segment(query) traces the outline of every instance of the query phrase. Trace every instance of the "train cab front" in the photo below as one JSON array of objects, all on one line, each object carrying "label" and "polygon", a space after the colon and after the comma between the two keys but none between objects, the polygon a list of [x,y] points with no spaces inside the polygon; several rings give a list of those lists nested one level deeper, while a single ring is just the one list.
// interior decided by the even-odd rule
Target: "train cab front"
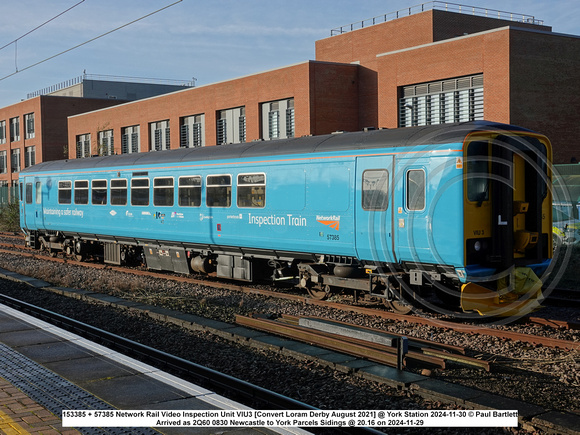
[{"label": "train cab front", "polygon": [[476,312],[482,315],[503,317],[524,315],[539,308],[543,300],[541,278],[548,268],[552,255],[552,214],[550,185],[551,181],[551,145],[546,137],[529,132],[503,130],[479,132],[469,135],[464,144],[464,267],[457,270],[461,283],[461,308],[467,312]]}]

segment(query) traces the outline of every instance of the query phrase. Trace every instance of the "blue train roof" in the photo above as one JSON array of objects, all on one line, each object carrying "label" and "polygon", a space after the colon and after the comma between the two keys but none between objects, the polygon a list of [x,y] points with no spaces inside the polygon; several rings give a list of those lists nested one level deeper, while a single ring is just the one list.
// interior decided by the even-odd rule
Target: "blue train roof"
[{"label": "blue train roof", "polygon": [[529,131],[517,126],[484,121],[474,121],[472,122],[392,129],[383,129],[360,132],[337,133],[325,135],[225,145],[194,148],[183,148],[164,151],[135,153],[110,156],[42,162],[20,172],[22,173],[67,170],[86,170],[111,167],[147,165],[193,161],[204,161],[313,153],[395,147],[451,143],[462,143],[469,133],[486,130],[509,131]]}]

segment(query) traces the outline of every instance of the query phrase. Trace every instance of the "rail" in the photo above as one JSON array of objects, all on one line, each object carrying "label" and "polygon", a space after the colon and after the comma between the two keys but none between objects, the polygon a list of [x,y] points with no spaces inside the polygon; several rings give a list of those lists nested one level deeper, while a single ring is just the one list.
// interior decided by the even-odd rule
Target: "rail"
[{"label": "rail", "polygon": [[471,366],[490,371],[490,362],[466,356],[464,348],[401,335],[337,321],[332,321],[321,318],[284,315],[274,320],[264,315],[255,314],[249,317],[240,315],[236,315],[236,324],[274,334],[366,359],[403,370],[408,365],[421,368],[432,368],[445,369],[445,360],[450,360],[464,365]]},{"label": "rail", "polygon": [[486,8],[439,1],[431,1],[399,10],[352,23],[347,25],[331,29],[331,36],[337,35],[359,29],[378,24],[430,10],[442,10],[452,12],[519,22],[538,25],[543,25],[544,21],[537,19],[531,15],[490,9]]}]

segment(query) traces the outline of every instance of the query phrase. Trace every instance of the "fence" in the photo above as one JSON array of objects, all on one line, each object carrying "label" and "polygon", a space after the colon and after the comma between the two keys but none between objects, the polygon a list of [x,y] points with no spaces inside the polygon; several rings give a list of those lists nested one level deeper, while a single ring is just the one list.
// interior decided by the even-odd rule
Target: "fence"
[{"label": "fence", "polygon": [[530,24],[543,25],[543,20],[538,20],[533,16],[525,14],[516,13],[458,4],[439,1],[433,1],[413,6],[393,12],[356,22],[343,26],[337,28],[331,29],[331,36],[337,35],[358,29],[382,23],[403,17],[412,15],[429,10],[442,10],[446,11],[479,16],[526,23]]}]

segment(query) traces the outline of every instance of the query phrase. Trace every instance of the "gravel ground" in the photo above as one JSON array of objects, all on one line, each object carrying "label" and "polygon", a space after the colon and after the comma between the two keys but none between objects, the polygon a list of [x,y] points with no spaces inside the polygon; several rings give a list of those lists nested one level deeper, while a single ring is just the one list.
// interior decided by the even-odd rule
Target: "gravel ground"
[{"label": "gravel ground", "polygon": [[[273,314],[315,315],[467,347],[472,355],[481,355],[495,363],[493,373],[456,366],[432,372],[433,377],[557,410],[580,413],[578,393],[580,384],[580,352],[565,351],[478,335],[468,335],[438,328],[390,322],[379,318],[236,292],[151,278],[138,277],[109,270],[90,269],[73,265],[58,265],[40,260],[0,254],[0,267],[43,279],[59,286],[87,289],[229,322],[238,314],[257,312]],[[0,284],[0,292],[20,298],[175,354],[212,368],[266,387],[324,409],[449,409],[449,405],[425,400],[418,396],[337,372],[313,362],[303,362],[265,351],[247,348],[208,334],[188,331],[115,309],[73,300],[2,280]],[[545,327],[517,325],[519,332],[536,332],[580,342],[580,331],[558,331]],[[577,310],[562,308],[546,316],[579,321]],[[526,433],[516,429],[490,429],[471,433]],[[466,430],[432,429],[431,433],[466,433]],[[397,428],[396,433],[414,432]]]}]

